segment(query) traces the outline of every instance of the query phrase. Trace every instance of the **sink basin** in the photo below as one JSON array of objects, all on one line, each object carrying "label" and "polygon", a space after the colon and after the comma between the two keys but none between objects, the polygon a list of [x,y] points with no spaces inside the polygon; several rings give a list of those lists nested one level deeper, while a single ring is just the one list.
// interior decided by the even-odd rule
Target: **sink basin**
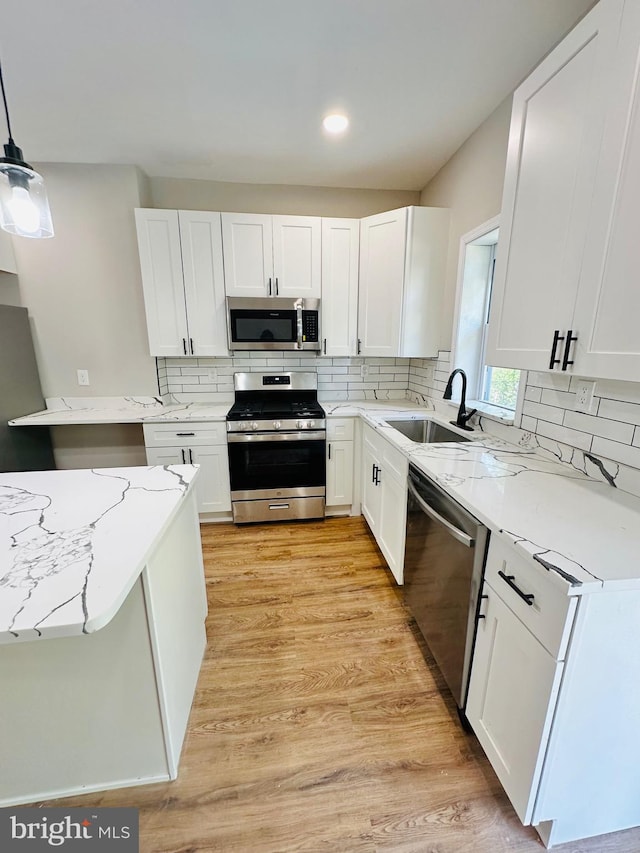
[{"label": "sink basin", "polygon": [[457,442],[468,442],[470,439],[463,435],[446,427],[441,424],[431,420],[410,419],[386,420],[387,425],[397,430],[412,441],[418,443]]}]

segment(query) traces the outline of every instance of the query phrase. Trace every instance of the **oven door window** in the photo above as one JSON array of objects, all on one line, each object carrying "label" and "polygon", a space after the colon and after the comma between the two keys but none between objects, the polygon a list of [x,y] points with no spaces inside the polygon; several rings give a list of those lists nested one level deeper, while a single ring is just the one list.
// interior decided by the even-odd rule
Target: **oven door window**
[{"label": "oven door window", "polygon": [[321,486],[325,486],[325,440],[314,440],[257,442],[235,442],[228,445],[229,452],[231,491],[241,491]]},{"label": "oven door window", "polygon": [[237,343],[266,342],[289,343],[297,340],[296,321],[296,311],[258,311],[247,309],[234,309],[230,312],[231,332],[232,340]]}]

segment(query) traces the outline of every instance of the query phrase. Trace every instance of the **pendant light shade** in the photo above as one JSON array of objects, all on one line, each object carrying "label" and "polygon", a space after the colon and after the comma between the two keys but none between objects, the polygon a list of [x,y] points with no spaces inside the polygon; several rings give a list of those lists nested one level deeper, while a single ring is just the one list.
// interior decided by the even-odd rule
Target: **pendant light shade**
[{"label": "pendant light shade", "polygon": [[54,233],[47,196],[42,176],[24,161],[22,151],[13,141],[1,65],[0,67],[0,81],[9,137],[8,143],[4,145],[4,157],[0,157],[0,228],[14,235],[35,238],[52,237]]}]

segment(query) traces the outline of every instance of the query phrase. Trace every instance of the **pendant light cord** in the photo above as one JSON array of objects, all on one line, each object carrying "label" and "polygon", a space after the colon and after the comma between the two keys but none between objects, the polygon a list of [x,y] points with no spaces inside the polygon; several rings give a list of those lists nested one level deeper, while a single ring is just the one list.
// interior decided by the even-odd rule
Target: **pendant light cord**
[{"label": "pendant light cord", "polygon": [[2,66],[0,62],[0,86],[2,91],[2,95],[6,119],[10,144],[15,144],[13,139],[12,134],[9,115],[2,71]]}]

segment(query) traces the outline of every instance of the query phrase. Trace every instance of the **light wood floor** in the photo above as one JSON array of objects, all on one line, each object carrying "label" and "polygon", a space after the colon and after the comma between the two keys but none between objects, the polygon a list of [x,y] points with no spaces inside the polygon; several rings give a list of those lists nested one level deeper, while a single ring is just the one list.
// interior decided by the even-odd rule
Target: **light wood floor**
[{"label": "light wood floor", "polygon": [[[288,851],[363,853],[539,853],[544,849],[533,828],[522,827],[474,737],[461,731],[454,704],[433,664],[426,662],[419,638],[399,592],[361,518],[308,523],[248,526],[209,525],[202,528],[210,611],[207,626],[209,643],[191,716],[178,781],[55,801],[55,805],[139,806],[142,853],[284,853]],[[640,829],[555,848],[563,853],[626,853],[640,850]]]}]

